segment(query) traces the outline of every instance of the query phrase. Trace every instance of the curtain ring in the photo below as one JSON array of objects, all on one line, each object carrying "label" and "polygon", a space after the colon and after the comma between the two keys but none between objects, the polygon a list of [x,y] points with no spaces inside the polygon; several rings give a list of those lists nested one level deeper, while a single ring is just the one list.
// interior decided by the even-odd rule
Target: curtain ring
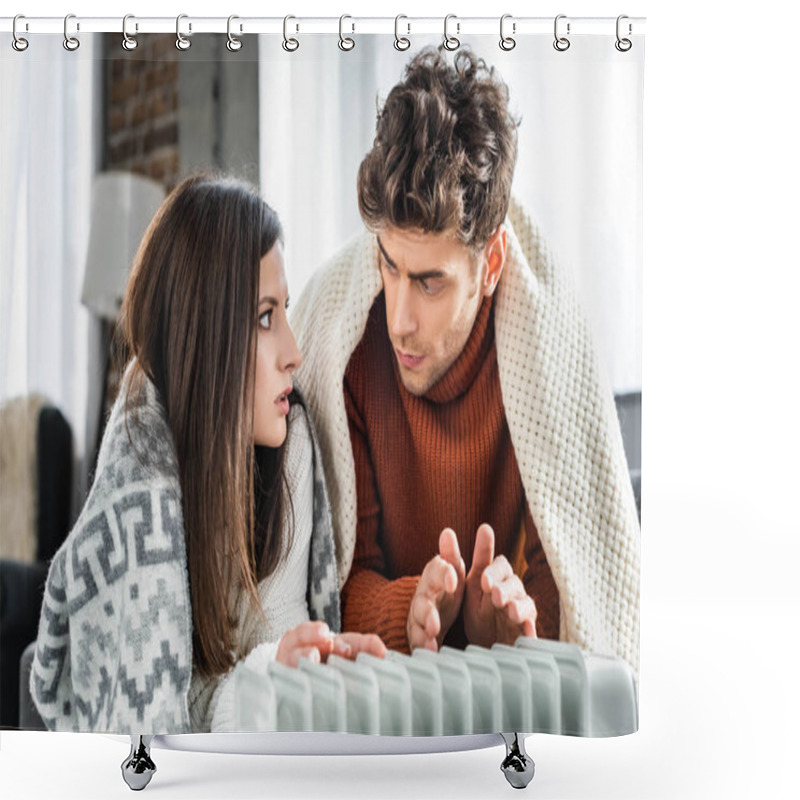
[{"label": "curtain ring", "polygon": [[18,52],[23,52],[29,45],[28,40],[19,36],[17,32],[17,20],[26,18],[24,15],[18,14],[13,18],[12,32],[13,36],[12,47]]},{"label": "curtain ring", "polygon": [[226,44],[227,49],[231,52],[237,52],[243,47],[243,42],[232,34],[231,29],[231,21],[240,18],[236,15],[232,15],[228,17],[227,28],[227,32],[228,40]]},{"label": "curtain ring", "polygon": [[[76,14],[66,14],[64,21],[64,38],[63,47],[70,52],[77,50],[80,45],[80,41],[75,37],[68,36],[68,22],[70,18],[76,18]],[[79,30],[79,24],[77,29]]]},{"label": "curtain ring", "polygon": [[[459,48],[460,44],[460,40],[458,38],[449,36],[448,29],[448,24],[450,19],[457,19],[456,14],[449,14],[445,17],[444,24],[444,33],[443,46],[449,51],[453,51]],[[456,33],[460,32],[460,23],[457,23]]]},{"label": "curtain ring", "polygon": [[[616,37],[615,48],[621,52],[626,52],[630,50],[632,46],[631,40],[627,38],[621,38],[620,33],[620,24],[622,19],[628,19],[628,15],[621,15],[617,18],[616,25]],[[628,30],[629,36],[632,32],[632,27],[630,23],[628,25]]]},{"label": "curtain ring", "polygon": [[[505,14],[501,17],[500,24],[500,40],[499,45],[501,49],[507,52],[512,50],[516,47],[516,42],[514,38],[505,36],[504,33],[504,24],[506,19],[512,18],[512,14]],[[512,25],[512,32],[516,34],[516,24],[515,21]]]},{"label": "curtain ring", "polygon": [[[345,19],[353,19],[349,14],[345,14],[340,17],[339,24],[339,39],[338,46],[343,51],[349,51],[353,49],[355,45],[354,39],[350,37],[344,37],[343,32],[343,23]],[[352,29],[354,32],[355,28],[353,23],[351,23]]]},{"label": "curtain ring", "polygon": [[282,44],[283,49],[288,52],[293,52],[297,50],[299,46],[299,41],[295,38],[289,38],[287,34],[288,21],[297,18],[291,15],[287,15],[284,19],[283,28],[283,36],[284,40]]},{"label": "curtain ring", "polygon": [[[399,23],[400,19],[407,19],[406,15],[402,14],[395,17],[395,37],[394,46],[397,51],[405,51],[412,45],[408,38],[399,36]],[[407,33],[410,33],[410,24],[406,22],[407,28]]]},{"label": "curtain ring", "polygon": [[[126,51],[133,51],[138,45],[138,40],[127,33],[127,20],[136,18],[131,14],[126,14],[123,19],[122,28],[123,39],[121,45]],[[138,24],[136,24],[136,29],[138,32]]]},{"label": "curtain ring", "polygon": [[[180,23],[183,18],[188,18],[188,14],[179,14],[176,20],[176,40],[175,45],[178,50],[183,51],[187,50],[191,45],[191,41],[180,33]],[[189,29],[191,32],[191,23]]]},{"label": "curtain ring", "polygon": [[[568,17],[562,13],[556,16],[554,24],[554,32],[555,40],[553,44],[554,48],[560,52],[563,52],[569,49],[571,42],[565,37],[560,37],[558,31],[558,24],[560,19],[565,19]],[[568,36],[570,32],[570,24],[568,21],[566,32]]]}]

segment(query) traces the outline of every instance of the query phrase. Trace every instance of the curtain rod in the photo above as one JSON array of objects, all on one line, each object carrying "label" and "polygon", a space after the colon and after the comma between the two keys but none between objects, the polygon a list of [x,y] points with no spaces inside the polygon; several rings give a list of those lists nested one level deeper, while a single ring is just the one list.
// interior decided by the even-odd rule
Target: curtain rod
[{"label": "curtain rod", "polygon": [[[316,17],[294,16],[287,18],[290,32],[298,34],[352,34],[364,33],[387,34],[443,34],[445,30],[445,17],[359,17],[347,15],[341,20],[337,17]],[[616,35],[618,22],[616,18],[559,16],[559,30],[572,35]],[[500,17],[460,17],[450,14],[447,28],[449,35],[491,34],[500,35]],[[93,33],[123,33],[123,17],[85,17],[70,15],[68,22],[68,34]],[[249,34],[284,34],[285,17],[233,17],[231,31],[238,36]],[[515,17],[505,14],[504,27],[506,34],[520,35],[541,34],[554,34],[555,17]],[[141,17],[129,16],[126,25],[128,35],[176,32],[179,19],[171,17]],[[182,36],[198,33],[228,33],[229,17],[204,17],[181,15],[179,25]],[[65,17],[21,16],[17,21],[16,34],[65,33]],[[625,36],[644,34],[646,17],[623,17],[619,31]],[[12,33],[14,17],[0,17],[0,32]]]}]

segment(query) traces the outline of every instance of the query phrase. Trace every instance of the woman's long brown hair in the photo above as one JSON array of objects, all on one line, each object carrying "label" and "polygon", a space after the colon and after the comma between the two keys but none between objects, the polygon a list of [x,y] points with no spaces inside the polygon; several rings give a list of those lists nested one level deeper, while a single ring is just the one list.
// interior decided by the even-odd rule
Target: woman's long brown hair
[{"label": "woman's long brown hair", "polygon": [[136,358],[127,398],[127,411],[144,375],[153,382],[173,436],[179,469],[193,621],[194,666],[204,675],[217,675],[232,667],[239,650],[230,600],[231,587],[239,585],[249,595],[251,610],[260,610],[257,582],[274,570],[289,542],[283,533],[284,505],[290,504],[283,474],[283,447],[275,449],[253,445],[253,400],[260,260],[283,235],[278,217],[248,183],[204,174],[187,178],[170,193],[153,219],[140,245],[123,301],[117,329],[124,358]]}]

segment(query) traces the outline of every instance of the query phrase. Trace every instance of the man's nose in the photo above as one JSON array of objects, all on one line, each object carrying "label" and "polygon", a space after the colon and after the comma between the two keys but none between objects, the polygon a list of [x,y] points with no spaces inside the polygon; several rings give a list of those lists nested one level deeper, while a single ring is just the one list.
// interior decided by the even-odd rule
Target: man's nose
[{"label": "man's nose", "polygon": [[396,287],[393,307],[390,312],[389,324],[392,336],[396,339],[411,335],[416,332],[417,328],[416,316],[411,295],[411,285],[400,279]]}]

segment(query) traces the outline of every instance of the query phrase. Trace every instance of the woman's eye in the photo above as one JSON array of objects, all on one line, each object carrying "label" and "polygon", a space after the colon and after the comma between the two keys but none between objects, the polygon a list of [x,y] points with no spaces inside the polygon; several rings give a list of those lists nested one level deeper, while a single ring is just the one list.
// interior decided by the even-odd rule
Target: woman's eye
[{"label": "woman's eye", "polygon": [[271,326],[271,322],[273,310],[269,309],[263,313],[259,316],[259,323],[264,330],[269,330]]}]

